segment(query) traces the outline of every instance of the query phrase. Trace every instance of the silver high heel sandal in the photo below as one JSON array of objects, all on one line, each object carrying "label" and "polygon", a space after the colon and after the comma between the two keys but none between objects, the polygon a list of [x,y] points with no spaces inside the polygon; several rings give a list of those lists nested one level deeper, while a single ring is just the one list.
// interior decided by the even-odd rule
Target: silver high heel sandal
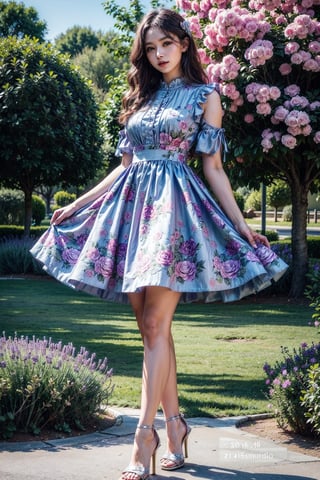
[{"label": "silver high heel sandal", "polygon": [[[150,476],[150,469],[139,465],[130,465],[122,472],[121,480],[126,480],[126,474],[131,474],[135,475],[134,480],[147,480]],[[155,475],[156,467],[155,468],[156,462],[156,452],[160,445],[160,440],[158,435],[153,425],[138,425],[136,429],[148,429],[153,431],[154,438],[156,442],[156,444],[151,457],[151,475]]]},{"label": "silver high heel sandal", "polygon": [[160,461],[162,470],[166,470],[170,471],[178,469],[183,467],[185,463],[185,460],[188,456],[188,437],[191,431],[191,429],[187,424],[182,414],[178,414],[180,415],[173,416],[167,419],[166,423],[171,421],[180,420],[184,425],[186,430],[181,442],[181,446],[184,446],[184,453],[178,454],[172,453],[163,455]]}]

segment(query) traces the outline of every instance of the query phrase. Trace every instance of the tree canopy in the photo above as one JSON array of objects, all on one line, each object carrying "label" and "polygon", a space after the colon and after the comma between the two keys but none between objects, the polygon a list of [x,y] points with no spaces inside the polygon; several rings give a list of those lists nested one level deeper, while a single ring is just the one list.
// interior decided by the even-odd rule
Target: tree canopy
[{"label": "tree canopy", "polygon": [[101,32],[94,32],[91,27],[84,27],[76,25],[67,30],[66,32],[59,35],[55,40],[55,45],[60,52],[69,54],[72,58],[73,57],[81,53],[85,48],[96,49],[100,43],[102,36],[103,36]]},{"label": "tree canopy", "polygon": [[68,59],[51,46],[28,38],[20,39],[9,37],[0,41],[0,172],[3,185],[23,190],[26,198],[26,227],[28,232],[31,218],[31,194],[34,189],[42,185],[82,185],[92,178],[102,161],[101,154],[101,139],[98,123],[98,109],[91,88]]},{"label": "tree canopy", "polygon": [[32,7],[26,7],[22,2],[18,3],[14,1],[4,2],[6,1],[0,1],[0,37],[16,36],[22,38],[25,36],[33,37],[43,41],[47,30],[47,26],[46,22],[39,19],[38,12]]}]

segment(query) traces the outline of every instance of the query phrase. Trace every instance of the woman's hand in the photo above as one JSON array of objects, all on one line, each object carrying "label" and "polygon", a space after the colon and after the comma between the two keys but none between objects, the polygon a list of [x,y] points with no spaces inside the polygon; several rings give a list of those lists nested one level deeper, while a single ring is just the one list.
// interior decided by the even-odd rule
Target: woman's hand
[{"label": "woman's hand", "polygon": [[66,206],[55,210],[50,221],[51,225],[57,225],[61,223],[64,220],[72,215],[77,209],[77,208],[74,204],[70,204]]},{"label": "woman's hand", "polygon": [[235,226],[240,235],[247,239],[247,240],[253,248],[257,248],[258,244],[262,244],[270,248],[270,244],[267,238],[263,235],[259,233],[254,231],[249,227],[245,221],[243,221]]}]

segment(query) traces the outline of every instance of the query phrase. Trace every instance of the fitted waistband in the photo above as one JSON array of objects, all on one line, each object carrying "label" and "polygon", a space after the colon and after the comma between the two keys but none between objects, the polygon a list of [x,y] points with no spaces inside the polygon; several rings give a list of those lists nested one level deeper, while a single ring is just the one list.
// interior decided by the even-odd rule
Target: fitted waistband
[{"label": "fitted waistband", "polygon": [[180,152],[176,150],[154,149],[143,149],[145,150],[134,151],[133,156],[132,162],[148,161],[159,160],[168,160],[182,162],[186,160],[187,156],[187,152]]}]

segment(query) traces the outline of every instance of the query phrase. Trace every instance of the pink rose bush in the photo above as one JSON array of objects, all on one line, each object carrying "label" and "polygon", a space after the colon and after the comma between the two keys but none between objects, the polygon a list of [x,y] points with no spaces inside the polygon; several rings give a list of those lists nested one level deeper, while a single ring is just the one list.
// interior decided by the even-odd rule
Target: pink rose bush
[{"label": "pink rose bush", "polygon": [[[306,143],[306,137],[311,148],[319,144],[319,124],[320,110],[318,104],[312,109],[320,92],[310,88],[320,70],[320,23],[317,19],[317,10],[320,4],[319,0],[286,1],[278,0],[252,0],[244,3],[237,0],[225,1],[203,0],[195,1],[177,0],[178,7],[185,11],[194,37],[200,40],[200,54],[207,71],[210,81],[219,83],[226,114],[225,122],[227,129],[229,124],[231,134],[234,138],[234,127],[241,123],[252,124],[254,135],[253,143],[258,143],[261,154],[284,149],[293,150]],[[243,138],[243,129],[239,129],[239,140]],[[260,136],[256,133],[260,128]],[[267,139],[265,131],[269,132]]]},{"label": "pink rose bush", "polygon": [[[227,169],[231,180],[243,184],[257,187],[261,181],[268,183],[274,178],[285,178],[292,191],[293,232],[292,236],[293,252],[293,280],[290,295],[302,295],[304,287],[303,272],[307,271],[308,261],[306,240],[302,240],[301,232],[306,231],[306,213],[308,192],[315,188],[320,175],[320,33],[320,0],[176,0],[177,4],[191,24],[191,28],[200,50],[200,56],[210,81],[218,83],[224,112],[223,125],[226,131],[229,149]],[[223,276],[226,270],[221,267],[220,271]]]}]

